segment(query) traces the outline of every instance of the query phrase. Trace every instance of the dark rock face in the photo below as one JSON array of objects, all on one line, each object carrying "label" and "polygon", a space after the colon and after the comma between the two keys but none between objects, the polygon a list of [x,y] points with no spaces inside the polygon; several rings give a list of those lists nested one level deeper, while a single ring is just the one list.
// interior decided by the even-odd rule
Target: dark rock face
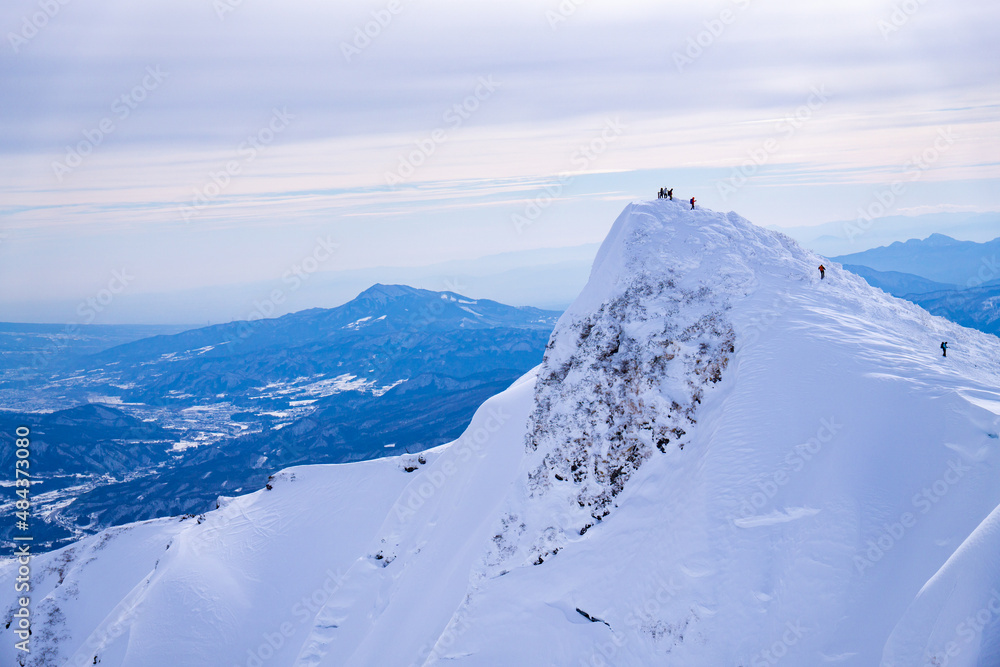
[{"label": "dark rock face", "polygon": [[[662,283],[649,280],[635,283],[619,297],[602,305],[595,314],[557,328],[542,365],[536,390],[536,408],[529,421],[526,448],[541,458],[527,478],[530,495],[542,495],[553,491],[571,494],[576,525],[562,527],[581,534],[613,512],[615,498],[644,461],[671,448],[684,449],[686,431],[697,423],[696,414],[706,385],[718,383],[735,349],[735,333],[725,317],[725,306],[717,302],[708,290],[690,291],[678,288],[671,279]],[[535,545],[532,554],[544,559],[557,549],[547,537]]]}]

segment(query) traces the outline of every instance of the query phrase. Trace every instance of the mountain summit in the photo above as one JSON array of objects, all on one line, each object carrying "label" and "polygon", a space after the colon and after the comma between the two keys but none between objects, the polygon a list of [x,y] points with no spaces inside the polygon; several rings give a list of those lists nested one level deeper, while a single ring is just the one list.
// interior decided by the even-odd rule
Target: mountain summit
[{"label": "mountain summit", "polygon": [[[1000,446],[1000,369],[995,338],[948,322],[887,294],[801,248],[786,236],[757,227],[740,217],[657,200],[626,206],[599,252],[587,287],[555,326],[542,365],[484,404],[460,439],[421,454],[352,464],[289,468],[255,494],[220,501],[219,509],[196,519],[165,519],[114,529],[35,560],[35,643],[51,663],[33,653],[26,664],[178,665],[743,665],[995,665],[1000,661]],[[17,563],[0,565],[0,586],[12,592]],[[3,663],[15,661],[10,640],[0,645]]]}]

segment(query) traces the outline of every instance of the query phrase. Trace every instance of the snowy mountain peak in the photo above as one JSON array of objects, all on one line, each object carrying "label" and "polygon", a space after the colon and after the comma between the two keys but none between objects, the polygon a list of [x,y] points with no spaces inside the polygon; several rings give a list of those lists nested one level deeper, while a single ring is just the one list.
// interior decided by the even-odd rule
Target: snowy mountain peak
[{"label": "snowy mountain peak", "polygon": [[925,244],[940,246],[949,246],[959,244],[960,242],[949,236],[938,233],[932,233],[924,241]]},{"label": "snowy mountain peak", "polygon": [[399,285],[395,284],[391,285],[377,283],[360,293],[356,298],[361,299],[385,298],[390,299],[406,296],[418,295],[426,292],[426,290],[422,290],[404,285]]},{"label": "snowy mountain peak", "polygon": [[697,413],[706,391],[721,380],[735,349],[735,332],[727,314],[733,303],[762,281],[758,274],[804,277],[819,264],[785,236],[758,228],[737,215],[687,209],[683,203],[663,201],[631,204],[618,219],[597,256],[589,284],[556,326],[539,370],[534,409],[528,422],[523,495],[537,501],[510,508],[487,561],[495,572],[519,562],[539,563],[607,517],[633,474],[653,455],[678,456],[698,422]]},{"label": "snowy mountain peak", "polygon": [[597,254],[589,283],[569,311],[592,312],[595,307],[627,291],[639,279],[647,275],[652,280],[680,279],[687,288],[723,289],[727,292],[753,289],[758,272],[788,275],[788,269],[814,271],[817,266],[809,266],[817,257],[803,250],[790,238],[780,233],[758,227],[735,213],[721,213],[705,209],[690,210],[686,204],[668,200],[631,203],[618,218]]}]

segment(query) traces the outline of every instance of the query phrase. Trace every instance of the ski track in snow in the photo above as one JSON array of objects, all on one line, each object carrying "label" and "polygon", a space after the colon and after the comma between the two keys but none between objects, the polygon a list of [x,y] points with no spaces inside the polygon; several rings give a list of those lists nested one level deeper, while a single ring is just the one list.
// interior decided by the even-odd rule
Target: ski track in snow
[{"label": "ski track in snow", "polygon": [[[33,666],[91,664],[96,655],[103,667],[422,665],[817,665],[931,665],[954,642],[949,667],[1000,665],[1000,448],[1000,369],[997,338],[944,321],[869,286],[862,279],[739,217],[657,200],[627,206],[598,254],[589,284],[557,324],[543,364],[481,407],[460,440],[427,452],[354,464],[290,468],[276,475],[269,489],[222,501],[214,512],[114,528],[33,560]],[[15,561],[0,561],[0,611],[10,620]],[[0,664],[17,664],[9,627],[0,646]],[[954,345],[947,360],[938,355],[942,339]]]}]

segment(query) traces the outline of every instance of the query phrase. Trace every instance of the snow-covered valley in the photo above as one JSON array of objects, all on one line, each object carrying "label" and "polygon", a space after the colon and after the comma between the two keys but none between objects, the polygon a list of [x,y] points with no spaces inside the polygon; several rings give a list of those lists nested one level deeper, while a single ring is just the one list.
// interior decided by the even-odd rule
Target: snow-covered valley
[{"label": "snow-covered valley", "polygon": [[[0,464],[14,466],[14,433],[21,426],[32,432],[33,543],[38,552],[60,547],[109,527],[150,519],[209,511],[219,495],[239,495],[262,487],[270,474],[295,465],[351,462],[401,452],[417,452],[458,438],[480,404],[539,363],[558,313],[402,286],[374,285],[346,304],[330,309],[315,308],[281,317],[208,326],[173,334],[134,338],[150,328],[110,327],[79,335],[82,340],[52,339],[45,326],[7,326],[0,338]],[[16,530],[14,478],[0,482],[9,491],[0,501],[0,539],[10,540]]]},{"label": "snow-covered valley", "polygon": [[822,259],[740,217],[663,200],[628,205],[598,253],[588,286],[557,324],[541,365],[483,404],[460,439],[422,453],[363,462],[287,468],[256,493],[221,500],[216,511],[113,528],[32,560],[32,653],[14,649],[16,560],[1,563],[2,665],[208,666],[473,665],[795,665],[991,667],[1000,663],[1000,340],[944,320],[885,293],[829,262],[825,280],[816,271]]}]

